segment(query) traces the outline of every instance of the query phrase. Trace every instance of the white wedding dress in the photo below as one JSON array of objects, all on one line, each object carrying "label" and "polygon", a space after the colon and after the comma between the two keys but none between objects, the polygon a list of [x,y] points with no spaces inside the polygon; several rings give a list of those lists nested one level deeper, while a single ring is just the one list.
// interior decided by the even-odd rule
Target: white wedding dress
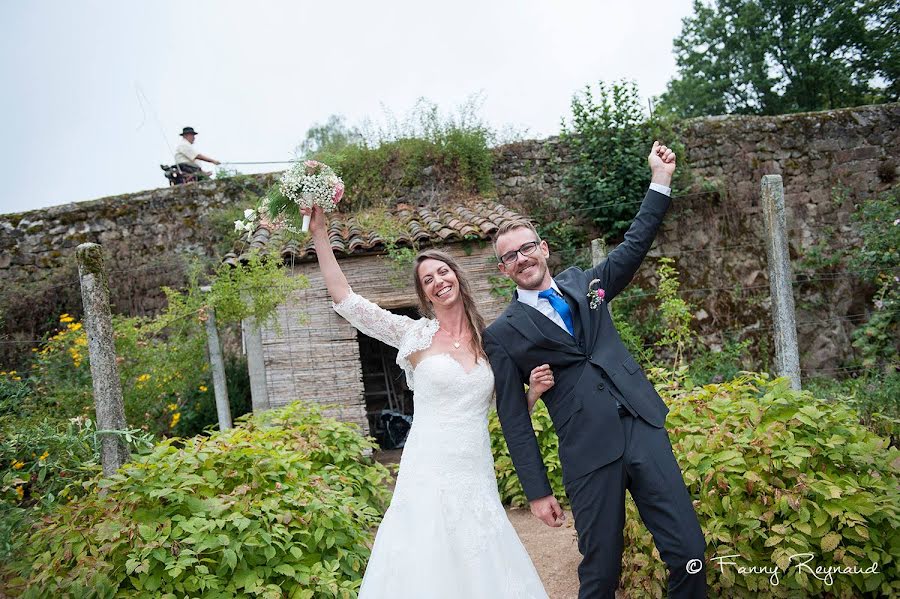
[{"label": "white wedding dress", "polygon": [[[404,448],[392,501],[378,530],[358,598],[363,599],[546,599],[547,595],[533,565],[500,503],[487,425],[494,380],[489,364],[481,359],[470,372],[447,353],[427,353],[439,322],[425,318],[418,320],[393,314],[352,292],[348,297],[333,308],[363,333],[399,349],[397,363],[404,368],[410,389],[414,389],[414,420]],[[409,361],[410,355],[420,352],[415,368]]]}]

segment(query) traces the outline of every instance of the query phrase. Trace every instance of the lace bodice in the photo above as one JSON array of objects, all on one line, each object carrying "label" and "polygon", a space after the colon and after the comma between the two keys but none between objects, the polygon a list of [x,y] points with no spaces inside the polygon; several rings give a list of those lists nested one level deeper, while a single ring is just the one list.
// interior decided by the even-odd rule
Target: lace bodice
[{"label": "lace bodice", "polygon": [[397,364],[404,370],[409,388],[414,390],[414,368],[408,359],[411,355],[430,346],[433,338],[439,327],[437,320],[426,318],[415,320],[406,316],[394,314],[357,294],[351,290],[348,296],[338,304],[333,304],[333,309],[360,331],[369,336],[398,349]]}]

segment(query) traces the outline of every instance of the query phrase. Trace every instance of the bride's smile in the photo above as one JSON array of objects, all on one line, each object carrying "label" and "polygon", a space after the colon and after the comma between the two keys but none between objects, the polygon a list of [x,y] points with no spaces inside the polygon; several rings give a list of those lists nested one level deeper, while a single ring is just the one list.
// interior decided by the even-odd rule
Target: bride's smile
[{"label": "bride's smile", "polygon": [[453,305],[460,297],[458,291],[458,281],[454,271],[444,262],[433,259],[426,259],[419,265],[418,276],[427,299],[433,304],[437,306],[447,307]]}]

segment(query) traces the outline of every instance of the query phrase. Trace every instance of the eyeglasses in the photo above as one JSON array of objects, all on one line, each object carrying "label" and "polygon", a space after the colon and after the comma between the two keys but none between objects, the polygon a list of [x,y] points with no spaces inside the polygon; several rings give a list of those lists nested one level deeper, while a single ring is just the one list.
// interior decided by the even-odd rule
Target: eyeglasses
[{"label": "eyeglasses", "polygon": [[508,266],[516,262],[518,258],[518,254],[525,256],[532,254],[539,245],[539,241],[532,241],[524,244],[517,249],[506,253],[501,256],[500,259],[503,264]]}]

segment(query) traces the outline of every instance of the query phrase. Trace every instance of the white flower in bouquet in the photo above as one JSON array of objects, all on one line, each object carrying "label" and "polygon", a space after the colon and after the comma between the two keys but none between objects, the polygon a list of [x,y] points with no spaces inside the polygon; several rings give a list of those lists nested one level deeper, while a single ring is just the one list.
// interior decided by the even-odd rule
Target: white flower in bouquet
[{"label": "white flower in bouquet", "polygon": [[308,229],[308,216],[302,214],[302,210],[320,205],[325,211],[333,211],[344,194],[344,183],[329,166],[316,161],[309,160],[294,163],[290,169],[283,174],[278,184],[271,187],[266,196],[260,199],[256,207],[244,210],[244,219],[235,221],[235,231],[246,234],[247,242],[258,227],[266,227],[272,232],[284,229],[296,233],[305,233]]},{"label": "white flower in bouquet", "polygon": [[[330,167],[320,162],[312,160],[308,160],[301,162],[297,162],[281,176],[279,190],[283,197],[293,202],[298,210],[307,209],[317,206],[321,207],[327,212],[333,211],[344,194],[344,186],[343,182]],[[306,231],[308,227],[308,216],[303,219],[302,231]],[[290,214],[282,211],[286,217]]]}]

